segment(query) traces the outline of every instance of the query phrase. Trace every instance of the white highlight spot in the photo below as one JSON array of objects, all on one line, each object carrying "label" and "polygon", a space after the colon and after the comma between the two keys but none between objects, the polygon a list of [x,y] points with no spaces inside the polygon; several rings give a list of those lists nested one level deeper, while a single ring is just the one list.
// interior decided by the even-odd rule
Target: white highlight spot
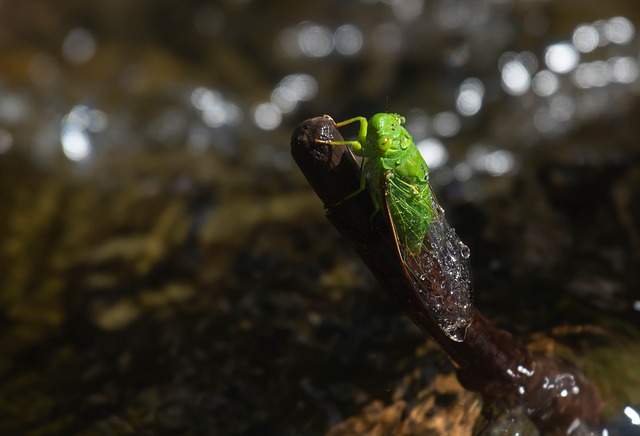
[{"label": "white highlight spot", "polygon": [[456,101],[456,107],[459,113],[464,116],[471,116],[476,114],[482,106],[482,102],[484,95],[484,86],[480,80],[476,78],[469,78],[462,83],[458,91],[458,95]]},{"label": "white highlight spot", "polygon": [[560,74],[570,72],[577,66],[579,59],[579,53],[573,45],[569,43],[560,43],[549,46],[546,50],[545,55],[545,61],[550,70]]},{"label": "white highlight spot", "polygon": [[640,426],[640,414],[630,406],[626,406],[624,410],[624,414],[630,419],[632,425]]},{"label": "white highlight spot", "polygon": [[525,94],[528,90],[531,84],[531,79],[530,74],[526,67],[518,60],[513,60],[505,63],[502,69],[502,85],[504,90],[511,95],[518,96]]},{"label": "white highlight spot", "polygon": [[85,158],[90,154],[91,148],[90,140],[85,131],[77,127],[67,127],[62,129],[61,138],[63,148],[63,151],[67,158],[74,161],[78,161]]},{"label": "white highlight spot", "polygon": [[65,156],[71,160],[76,161],[82,160],[89,156],[92,150],[92,145],[91,138],[88,132],[102,132],[108,127],[108,117],[104,112],[96,109],[91,109],[84,105],[76,105],[71,110],[62,120],[61,127],[60,139]]}]

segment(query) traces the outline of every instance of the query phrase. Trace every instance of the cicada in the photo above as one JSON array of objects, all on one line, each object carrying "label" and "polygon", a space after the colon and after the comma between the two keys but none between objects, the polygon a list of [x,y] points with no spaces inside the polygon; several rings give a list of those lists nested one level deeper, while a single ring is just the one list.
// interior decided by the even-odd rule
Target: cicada
[{"label": "cicada", "polygon": [[368,119],[358,116],[336,124],[338,128],[356,122],[360,123],[357,141],[317,141],[333,145],[350,145],[355,154],[363,158],[362,169],[359,189],[344,200],[350,198],[368,188],[371,194],[375,214],[381,212],[387,213],[406,276],[431,317],[448,337],[460,343],[464,340],[467,328],[472,320],[472,294],[469,263],[469,249],[458,237],[455,231],[446,221],[444,211],[437,201],[429,182],[429,168],[408,131],[402,125],[406,119],[398,114],[378,113]]}]

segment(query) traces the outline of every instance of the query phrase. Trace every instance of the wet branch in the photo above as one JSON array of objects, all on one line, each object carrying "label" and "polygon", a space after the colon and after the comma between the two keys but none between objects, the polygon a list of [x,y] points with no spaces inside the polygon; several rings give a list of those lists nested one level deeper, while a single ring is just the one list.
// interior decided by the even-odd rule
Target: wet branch
[{"label": "wet branch", "polygon": [[599,394],[595,386],[576,369],[563,362],[548,357],[532,356],[523,342],[509,333],[496,327],[474,307],[473,318],[464,342],[456,342],[448,338],[430,317],[418,295],[416,295],[399,259],[390,225],[385,214],[377,213],[371,222],[373,207],[369,192],[365,191],[347,201],[341,201],[357,189],[361,170],[347,147],[320,144],[315,140],[339,141],[343,139],[330,118],[326,116],[308,119],[297,127],[291,139],[291,149],[294,159],[327,209],[327,217],[341,234],[346,238],[375,276],[414,323],[435,340],[455,364],[459,381],[465,388],[482,394],[485,400],[502,402],[508,407],[524,406],[530,418],[542,432],[566,433],[582,423],[592,426],[598,426],[602,406]]}]

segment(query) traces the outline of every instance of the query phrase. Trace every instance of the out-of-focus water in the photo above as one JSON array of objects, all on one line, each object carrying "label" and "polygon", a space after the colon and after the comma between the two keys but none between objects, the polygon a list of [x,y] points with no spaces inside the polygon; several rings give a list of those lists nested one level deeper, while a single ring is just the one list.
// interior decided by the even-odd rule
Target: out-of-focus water
[{"label": "out-of-focus water", "polygon": [[[457,232],[471,249],[476,304],[499,325],[522,336],[536,350],[572,360],[597,381],[605,399],[609,426],[631,432],[640,427],[640,343],[637,336],[640,319],[640,125],[640,4],[633,0],[595,1],[433,0],[273,1],[241,0],[140,2],[0,2],[0,430],[11,432],[172,432],[320,434],[375,404],[415,407],[418,392],[452,369],[395,307],[324,219],[321,207],[289,156],[289,136],[300,120],[327,113],[337,120],[384,111],[401,113],[431,169],[431,181]],[[449,416],[440,402],[427,411],[435,416]]]}]

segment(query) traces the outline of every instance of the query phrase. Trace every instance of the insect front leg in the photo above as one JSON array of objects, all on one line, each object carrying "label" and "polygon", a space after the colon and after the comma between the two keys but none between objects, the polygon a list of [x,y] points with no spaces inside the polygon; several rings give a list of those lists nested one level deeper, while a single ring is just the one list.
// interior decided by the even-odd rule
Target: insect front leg
[{"label": "insect front leg", "polygon": [[357,140],[347,141],[329,141],[318,139],[315,140],[316,143],[319,143],[331,145],[344,145],[351,146],[353,150],[356,155],[362,156],[363,149],[366,139],[368,128],[368,124],[366,118],[359,116],[360,117],[355,117],[342,122],[336,123],[336,127],[340,127],[356,122],[360,123],[359,131]]},{"label": "insect front leg", "polygon": [[350,146],[353,148],[355,154],[359,155],[362,148],[361,144],[358,140],[346,141],[330,141],[319,139],[315,139],[315,142],[328,145],[337,146],[343,145]]},{"label": "insect front leg", "polygon": [[366,117],[359,116],[341,122],[336,124],[338,128],[355,122],[359,122],[360,124],[358,136],[358,141],[359,146],[360,146],[358,150],[353,150],[358,154],[361,150],[363,145],[365,144],[368,130],[368,123]]},{"label": "insect front leg", "polygon": [[[363,149],[366,139],[368,128],[368,124],[367,119],[361,116],[358,116],[335,124],[337,128],[356,122],[360,123],[359,131],[357,140],[345,141],[329,141],[320,139],[316,139],[315,142],[318,143],[336,146],[344,145],[352,147],[354,154],[359,156],[363,156]],[[360,183],[358,189],[340,201],[330,207],[334,207],[337,206],[343,202],[352,198],[359,194],[366,189],[367,182],[366,173],[363,169],[366,158],[364,158],[361,165],[361,172]],[[380,204],[375,204],[376,212],[380,209]]]}]

